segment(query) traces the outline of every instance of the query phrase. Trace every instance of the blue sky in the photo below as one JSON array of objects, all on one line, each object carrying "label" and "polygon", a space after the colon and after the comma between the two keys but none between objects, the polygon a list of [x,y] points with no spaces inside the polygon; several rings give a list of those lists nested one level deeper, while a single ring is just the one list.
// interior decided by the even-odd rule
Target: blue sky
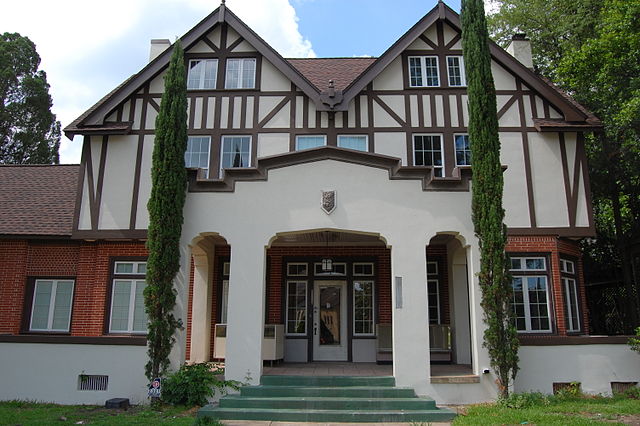
[{"label": "blue sky", "polygon": [[[53,110],[64,127],[124,80],[147,64],[150,38],[178,38],[220,5],[219,0],[111,0],[107,2],[88,2],[84,0],[22,0],[3,3],[0,19],[0,31],[19,32],[33,40],[42,59],[41,68],[47,72],[54,104]],[[437,0],[227,0],[227,6],[285,57],[327,57],[378,56],[437,4]],[[63,137],[60,153],[62,163],[76,163],[80,161],[81,141],[78,136],[73,142]],[[447,4],[457,12],[460,7],[460,0],[448,0]]]}]

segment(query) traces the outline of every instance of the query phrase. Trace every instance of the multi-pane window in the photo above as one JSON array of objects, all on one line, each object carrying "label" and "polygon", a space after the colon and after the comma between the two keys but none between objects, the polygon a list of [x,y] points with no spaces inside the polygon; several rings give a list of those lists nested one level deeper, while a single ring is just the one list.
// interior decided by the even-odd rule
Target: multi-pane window
[{"label": "multi-pane window", "polygon": [[123,261],[114,263],[114,275],[111,298],[111,307],[109,327],[109,332],[120,333],[147,333],[147,316],[145,311],[144,298],[143,293],[146,286],[145,278],[146,270],[146,262]]},{"label": "multi-pane window", "polygon": [[190,168],[198,168],[203,169],[205,178],[208,178],[209,172],[210,144],[210,136],[189,136],[187,142],[187,148],[185,152],[185,167]]},{"label": "multi-pane window", "polygon": [[464,67],[463,56],[447,56],[447,62],[448,76],[449,86],[466,86],[466,79]]},{"label": "multi-pane window", "polygon": [[247,88],[251,89],[255,88],[256,60],[255,58],[231,58],[226,60],[226,71],[225,88],[230,89],[234,89]]},{"label": "multi-pane window", "polygon": [[565,305],[565,316],[567,327],[567,331],[572,332],[579,332],[581,328],[580,324],[579,305],[577,286],[577,282],[575,272],[575,262],[564,259],[560,259],[561,271],[561,279],[564,293]]},{"label": "multi-pane window", "polygon": [[29,331],[69,332],[69,330],[74,284],[74,280],[64,280],[38,279],[35,282]]},{"label": "multi-pane window", "polygon": [[439,282],[438,263],[434,261],[431,261],[427,263],[427,280],[428,302],[428,306],[429,324],[441,324],[440,305]]},{"label": "multi-pane window", "polygon": [[319,262],[314,264],[314,275],[322,276],[323,275],[330,275],[334,276],[341,275],[346,275],[346,263],[341,263],[331,262],[331,270],[327,271],[323,269],[323,263]]},{"label": "multi-pane window", "polygon": [[221,164],[221,170],[229,168],[241,168],[250,166],[251,148],[251,136],[223,136],[222,141]]},{"label": "multi-pane window", "polygon": [[454,134],[455,147],[456,165],[459,166],[471,166],[471,152],[469,140],[469,136],[466,134]]},{"label": "multi-pane window", "polygon": [[368,151],[368,139],[366,135],[338,135],[337,143],[338,147],[344,148],[361,151]]},{"label": "multi-pane window", "polygon": [[286,318],[286,333],[289,335],[306,335],[307,331],[307,281],[291,280],[287,280],[287,295]]},{"label": "multi-pane window", "polygon": [[434,175],[438,177],[443,176],[443,164],[442,141],[441,135],[413,135],[414,147],[414,165],[419,166],[432,166],[434,171]]},{"label": "multi-pane window", "polygon": [[548,282],[548,271],[546,265],[546,257],[510,257],[513,291],[513,300],[512,307],[517,330],[521,332],[551,332],[550,305]]},{"label": "multi-pane window", "polygon": [[438,58],[435,56],[411,56],[408,58],[409,72],[409,87],[436,87],[440,85],[439,81],[438,64]]},{"label": "multi-pane window", "polygon": [[302,135],[296,137],[296,150],[303,150],[308,149],[315,148],[326,145],[326,135]]},{"label": "multi-pane window", "polygon": [[195,59],[189,61],[189,65],[187,81],[187,89],[215,89],[218,69],[218,59]]},{"label": "multi-pane window", "polygon": [[354,335],[374,335],[374,281],[361,279],[358,277],[354,277],[353,287]]}]

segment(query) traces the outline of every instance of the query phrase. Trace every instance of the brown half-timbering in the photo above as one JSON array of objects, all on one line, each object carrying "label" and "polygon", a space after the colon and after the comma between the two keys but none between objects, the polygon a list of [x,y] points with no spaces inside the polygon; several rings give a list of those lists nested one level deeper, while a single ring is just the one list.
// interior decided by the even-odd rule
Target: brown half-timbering
[{"label": "brown half-timbering", "polygon": [[[537,222],[535,208],[534,192],[533,188],[532,179],[531,163],[527,130],[522,130],[521,132],[526,180],[530,225],[533,228],[537,227]],[[518,93],[517,97],[520,120],[520,124],[523,129],[526,129],[526,121],[522,91],[522,81],[516,78],[516,86]]]}]

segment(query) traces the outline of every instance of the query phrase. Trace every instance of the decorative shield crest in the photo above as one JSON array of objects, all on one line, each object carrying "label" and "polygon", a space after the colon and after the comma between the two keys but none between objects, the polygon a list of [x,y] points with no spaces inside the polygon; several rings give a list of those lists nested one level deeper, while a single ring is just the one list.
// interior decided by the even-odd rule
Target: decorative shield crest
[{"label": "decorative shield crest", "polygon": [[336,206],[336,190],[330,191],[322,191],[321,204],[322,209],[325,213],[330,214],[335,210]]}]

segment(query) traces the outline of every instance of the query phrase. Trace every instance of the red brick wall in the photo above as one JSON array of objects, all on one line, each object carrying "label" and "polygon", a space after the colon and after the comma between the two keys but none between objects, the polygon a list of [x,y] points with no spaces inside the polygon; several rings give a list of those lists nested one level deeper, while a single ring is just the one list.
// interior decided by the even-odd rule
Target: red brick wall
[{"label": "red brick wall", "polygon": [[582,315],[583,332],[588,334],[588,319],[583,274],[583,265],[581,252],[578,244],[572,240],[562,239],[552,236],[509,236],[506,248],[508,253],[537,254],[547,254],[550,260],[551,294],[553,311],[554,330],[559,335],[567,335],[567,329],[565,321],[564,294],[561,281],[560,270],[560,256],[565,255],[576,259],[577,277]]},{"label": "red brick wall", "polygon": [[0,242],[0,325],[0,333],[17,334],[21,333],[21,324],[25,301],[25,290],[28,279],[32,277],[75,277],[75,283],[70,332],[72,336],[101,336],[105,330],[105,314],[107,306],[107,297],[110,287],[110,257],[147,256],[147,252],[143,242],[100,242],[4,240]]}]

